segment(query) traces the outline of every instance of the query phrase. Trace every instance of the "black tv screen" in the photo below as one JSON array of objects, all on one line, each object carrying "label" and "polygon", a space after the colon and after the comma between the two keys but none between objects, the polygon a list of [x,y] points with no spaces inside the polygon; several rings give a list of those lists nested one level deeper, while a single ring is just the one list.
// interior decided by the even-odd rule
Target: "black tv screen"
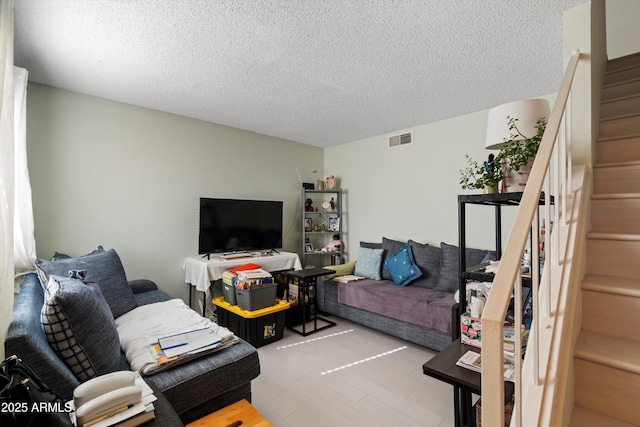
[{"label": "black tv screen", "polygon": [[283,201],[269,201],[205,198],[200,198],[199,241],[199,254],[252,250],[278,249],[282,246]]}]

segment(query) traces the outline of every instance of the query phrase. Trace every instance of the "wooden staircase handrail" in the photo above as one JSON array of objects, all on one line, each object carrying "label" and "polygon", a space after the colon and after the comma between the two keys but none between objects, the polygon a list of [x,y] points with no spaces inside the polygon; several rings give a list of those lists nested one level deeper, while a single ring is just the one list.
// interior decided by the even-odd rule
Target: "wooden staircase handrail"
[{"label": "wooden staircase handrail", "polygon": [[[503,350],[503,324],[514,289],[514,284],[519,277],[521,265],[521,256],[525,249],[532,222],[539,208],[539,201],[561,124],[569,97],[573,80],[581,53],[576,51],[571,56],[565,71],[564,77],[533,165],[518,209],[495,277],[490,295],[482,315],[482,328],[483,332],[482,357],[483,370],[482,375],[482,424],[489,426],[504,426],[504,421]],[[569,181],[562,180],[565,194],[571,190]]]}]

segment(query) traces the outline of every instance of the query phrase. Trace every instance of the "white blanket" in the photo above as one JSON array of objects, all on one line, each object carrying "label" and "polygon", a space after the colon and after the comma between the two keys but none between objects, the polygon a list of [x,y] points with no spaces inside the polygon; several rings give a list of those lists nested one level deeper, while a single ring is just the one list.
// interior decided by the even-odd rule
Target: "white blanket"
[{"label": "white blanket", "polygon": [[172,299],[172,300],[140,306],[122,315],[115,320],[120,339],[121,346],[132,369],[144,375],[150,375],[176,365],[211,352],[209,351],[179,357],[177,361],[160,364],[155,359],[151,346],[156,343],[160,337],[207,327],[211,328],[221,340],[221,345],[211,351],[217,351],[237,343],[239,339],[230,331],[206,318],[201,316],[190,308],[181,299]]}]

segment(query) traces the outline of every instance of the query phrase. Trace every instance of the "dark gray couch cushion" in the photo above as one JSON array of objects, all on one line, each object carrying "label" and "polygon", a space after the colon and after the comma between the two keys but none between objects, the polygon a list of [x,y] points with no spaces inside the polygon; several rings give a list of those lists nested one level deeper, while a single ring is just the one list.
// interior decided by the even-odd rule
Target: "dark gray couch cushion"
[{"label": "dark gray couch cushion", "polygon": [[49,343],[54,350],[80,381],[85,381],[94,377],[118,370],[120,363],[120,345],[118,333],[111,312],[104,309],[95,293],[80,280],[51,275],[45,294],[44,302],[41,312],[42,327]]},{"label": "dark gray couch cushion", "polygon": [[[455,292],[459,287],[459,247],[441,242],[441,262],[435,289],[450,292]],[[489,251],[485,250],[470,248],[465,248],[466,264],[467,267],[474,266],[480,264]]]},{"label": "dark gray couch cushion", "polygon": [[415,262],[422,271],[422,276],[413,282],[412,286],[422,287],[434,289],[436,285],[438,275],[440,267],[441,249],[440,247],[423,244],[410,240],[408,242],[412,249],[413,255]]},{"label": "dark gray couch cushion", "polygon": [[411,286],[396,286],[390,281],[359,280],[355,282],[338,284],[338,302],[346,305],[425,327],[435,329],[446,334],[451,334],[451,312],[452,306],[455,302],[452,293],[423,288],[418,288]]},{"label": "dark gray couch cushion", "polygon": [[378,243],[368,242],[361,241],[359,246],[364,248],[373,249],[382,249],[382,243]]},{"label": "dark gray couch cushion", "polygon": [[[391,257],[403,247],[408,243],[382,237],[382,249],[384,250],[383,257],[383,264],[386,259]],[[392,280],[392,276],[389,271],[384,268],[382,270],[382,280]]]},{"label": "dark gray couch cushion", "polygon": [[98,283],[115,319],[116,318],[138,306],[137,305],[133,292],[128,284],[124,269],[117,253],[112,249],[106,251],[99,249],[89,254],[75,258],[65,258],[53,260],[37,259],[36,264],[39,279],[45,287],[51,274],[67,278],[70,270],[86,270],[86,281]]}]

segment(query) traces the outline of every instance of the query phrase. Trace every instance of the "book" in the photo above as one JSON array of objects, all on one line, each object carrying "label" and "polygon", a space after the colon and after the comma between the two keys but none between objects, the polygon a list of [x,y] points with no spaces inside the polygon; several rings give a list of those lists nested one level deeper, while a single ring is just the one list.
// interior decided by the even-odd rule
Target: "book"
[{"label": "book", "polygon": [[[456,363],[456,365],[476,372],[481,373],[482,367],[481,358],[481,354],[475,351],[469,350],[464,355],[460,357]],[[515,365],[513,361],[508,359],[509,358],[504,358],[504,378],[506,381],[515,382]]]},{"label": "book", "polygon": [[143,424],[151,420],[155,419],[155,410],[151,408],[151,410],[140,413],[114,425],[117,427],[135,427]]},{"label": "book", "polygon": [[211,328],[203,328],[201,329],[194,330],[159,338],[158,340],[158,344],[164,355],[169,359],[173,357],[188,353],[194,352],[196,350],[211,346],[220,343],[221,340]]},{"label": "book", "polygon": [[347,275],[343,276],[336,277],[332,280],[339,282],[346,283],[365,279],[361,276],[351,275]]}]

